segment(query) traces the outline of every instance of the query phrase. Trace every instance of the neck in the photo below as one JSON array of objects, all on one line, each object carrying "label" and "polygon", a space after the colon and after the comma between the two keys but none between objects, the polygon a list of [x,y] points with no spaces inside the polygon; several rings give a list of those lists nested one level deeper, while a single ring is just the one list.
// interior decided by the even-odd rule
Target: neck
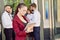
[{"label": "neck", "polygon": [[23,16],[18,12],[17,15],[19,16]]},{"label": "neck", "polygon": [[24,19],[20,13],[17,14],[17,15],[22,22],[27,23],[25,19]]}]

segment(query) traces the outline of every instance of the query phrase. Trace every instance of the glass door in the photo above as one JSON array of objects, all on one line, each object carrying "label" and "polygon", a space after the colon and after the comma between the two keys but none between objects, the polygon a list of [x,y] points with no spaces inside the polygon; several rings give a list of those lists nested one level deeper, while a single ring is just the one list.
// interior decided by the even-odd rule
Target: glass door
[{"label": "glass door", "polygon": [[54,28],[55,40],[60,40],[60,0],[54,0],[53,4],[54,2]]},{"label": "glass door", "polygon": [[54,8],[53,4],[54,6],[53,2],[55,1],[51,0],[40,0],[40,2],[38,2],[39,6],[38,4],[38,8],[41,12],[40,11],[41,15],[41,33],[40,37],[41,35],[41,40],[54,40],[55,36],[54,37],[55,33],[54,35],[55,31],[54,33],[55,28],[54,30],[55,27],[54,24],[55,26],[54,21]]},{"label": "glass door", "polygon": [[38,3],[38,8],[41,14],[41,27],[40,34],[41,38],[40,36],[41,40],[50,40],[50,29],[51,23],[50,25],[51,21],[50,23],[51,19],[51,9],[50,4],[51,6],[50,1],[51,0],[39,0]]}]

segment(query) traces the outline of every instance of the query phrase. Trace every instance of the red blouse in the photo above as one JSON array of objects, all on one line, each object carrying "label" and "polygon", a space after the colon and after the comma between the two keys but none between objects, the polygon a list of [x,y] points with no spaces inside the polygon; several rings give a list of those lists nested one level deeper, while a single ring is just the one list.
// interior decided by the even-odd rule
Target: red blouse
[{"label": "red blouse", "polygon": [[[17,15],[13,18],[13,28],[16,34],[15,35],[15,40],[25,40],[26,38],[26,32],[24,30],[25,26],[22,21],[21,21]],[[27,21],[25,16],[22,17]]]}]

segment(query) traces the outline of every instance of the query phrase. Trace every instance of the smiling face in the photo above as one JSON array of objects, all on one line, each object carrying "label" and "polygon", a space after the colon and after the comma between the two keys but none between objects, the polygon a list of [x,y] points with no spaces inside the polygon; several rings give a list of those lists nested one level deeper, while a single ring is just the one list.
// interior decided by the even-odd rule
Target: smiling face
[{"label": "smiling face", "polygon": [[27,7],[25,5],[24,7],[18,8],[19,13],[24,16],[25,15],[27,11]]},{"label": "smiling face", "polygon": [[30,10],[34,11],[36,9],[36,5],[37,4],[33,3],[30,5]]},{"label": "smiling face", "polygon": [[9,14],[10,13],[12,12],[12,8],[10,6],[6,6],[5,8],[5,12],[6,10]]},{"label": "smiling face", "polygon": [[29,10],[26,11],[28,12],[26,13],[31,14]]}]

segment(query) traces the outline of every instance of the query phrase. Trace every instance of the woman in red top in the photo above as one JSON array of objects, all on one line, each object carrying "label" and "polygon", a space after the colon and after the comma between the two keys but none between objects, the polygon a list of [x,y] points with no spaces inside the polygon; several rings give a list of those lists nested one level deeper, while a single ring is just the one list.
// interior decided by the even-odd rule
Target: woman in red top
[{"label": "woman in red top", "polygon": [[25,16],[23,15],[25,15],[27,10],[27,6],[25,4],[21,3],[19,4],[18,4],[15,14],[15,15],[13,19],[13,28],[15,32],[15,40],[26,40],[26,35],[27,31],[24,30],[25,27],[28,22]]}]

